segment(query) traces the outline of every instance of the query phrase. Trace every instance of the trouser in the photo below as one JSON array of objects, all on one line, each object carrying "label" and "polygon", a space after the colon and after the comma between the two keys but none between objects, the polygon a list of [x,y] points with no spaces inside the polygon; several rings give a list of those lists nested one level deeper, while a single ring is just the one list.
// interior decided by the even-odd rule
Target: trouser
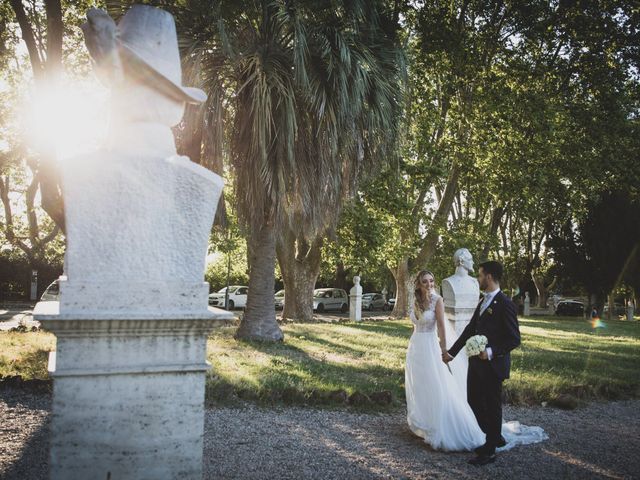
[{"label": "trouser", "polygon": [[486,435],[486,443],[490,450],[489,453],[493,453],[501,438],[502,412],[502,381],[494,372],[489,362],[475,357],[471,357],[469,363],[469,367],[467,381],[467,388],[468,402],[474,413],[480,427]]}]

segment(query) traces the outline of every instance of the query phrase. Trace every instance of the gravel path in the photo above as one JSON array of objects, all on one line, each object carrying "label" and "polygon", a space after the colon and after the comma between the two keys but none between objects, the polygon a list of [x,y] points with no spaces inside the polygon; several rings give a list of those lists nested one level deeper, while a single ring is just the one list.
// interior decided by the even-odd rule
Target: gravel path
[{"label": "gravel path", "polygon": [[[467,453],[442,453],[432,451],[408,430],[403,412],[373,414],[294,408],[265,410],[252,406],[208,410],[206,414],[205,439],[205,479],[310,479],[445,478],[465,479],[640,478],[640,400],[592,404],[574,411],[563,411],[550,408],[505,407],[505,418],[517,419],[526,424],[543,426],[551,439],[541,444],[519,447],[500,454],[495,464],[480,468],[469,466]],[[3,386],[0,390],[0,479],[47,479],[47,450],[50,397],[46,394],[31,393]]]}]

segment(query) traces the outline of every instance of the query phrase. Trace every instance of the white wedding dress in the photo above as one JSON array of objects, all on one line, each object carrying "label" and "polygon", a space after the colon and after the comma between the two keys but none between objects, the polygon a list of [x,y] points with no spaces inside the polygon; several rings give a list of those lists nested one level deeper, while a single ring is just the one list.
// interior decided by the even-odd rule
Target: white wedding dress
[{"label": "white wedding dress", "polygon": [[[406,358],[405,385],[409,428],[435,449],[447,451],[456,451],[471,450],[485,443],[485,435],[480,428],[473,412],[467,402],[466,383],[468,362],[463,351],[449,364],[451,372],[442,361],[436,326],[435,306],[439,296],[432,292],[430,308],[418,319],[410,308],[410,317],[414,325],[414,332],[410,340]],[[508,443],[496,451],[506,451],[518,445],[537,443],[547,439],[547,435],[541,427],[521,425],[518,421],[503,422],[501,434]],[[447,348],[458,338],[445,320]]]},{"label": "white wedding dress", "polygon": [[409,427],[417,435],[421,437],[434,449],[448,451],[460,451],[471,450],[485,443],[485,435],[478,425],[473,412],[467,402],[466,393],[462,391],[456,379],[442,361],[436,328],[435,305],[438,298],[437,294],[432,294],[430,308],[422,314],[421,318],[416,318],[412,308],[409,314],[415,327],[410,340],[406,356],[405,385]]}]

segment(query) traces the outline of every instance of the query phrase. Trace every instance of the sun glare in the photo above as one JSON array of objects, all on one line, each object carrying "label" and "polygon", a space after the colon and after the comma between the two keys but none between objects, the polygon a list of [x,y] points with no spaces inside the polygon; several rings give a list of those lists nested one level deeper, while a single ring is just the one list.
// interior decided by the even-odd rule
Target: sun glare
[{"label": "sun glare", "polygon": [[32,96],[30,104],[27,110],[25,127],[26,133],[32,147],[38,150],[55,150],[58,161],[95,150],[102,142],[105,136],[108,123],[108,91],[95,82],[77,82],[38,91]]}]

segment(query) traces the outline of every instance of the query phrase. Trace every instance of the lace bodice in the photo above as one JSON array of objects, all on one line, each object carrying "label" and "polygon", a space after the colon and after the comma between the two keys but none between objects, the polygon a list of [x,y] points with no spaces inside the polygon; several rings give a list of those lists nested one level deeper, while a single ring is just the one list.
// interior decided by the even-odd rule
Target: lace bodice
[{"label": "lace bodice", "polygon": [[412,322],[415,326],[415,332],[434,332],[436,329],[436,323],[435,308],[439,295],[432,293],[431,296],[431,300],[429,308],[423,312],[420,318],[417,317],[412,304],[410,308],[410,317]]}]

